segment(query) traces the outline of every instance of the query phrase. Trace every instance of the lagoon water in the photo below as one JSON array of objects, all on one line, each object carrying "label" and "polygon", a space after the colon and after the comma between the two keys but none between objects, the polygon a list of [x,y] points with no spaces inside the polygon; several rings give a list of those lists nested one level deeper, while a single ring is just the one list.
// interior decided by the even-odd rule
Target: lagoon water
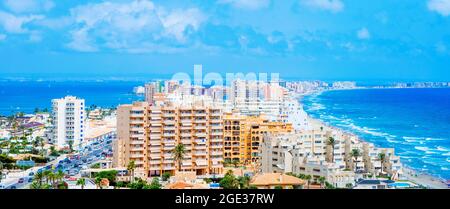
[{"label": "lagoon water", "polygon": [[450,89],[446,89],[365,89],[329,91],[307,96],[303,100],[305,110],[313,117],[340,128],[358,135],[364,140],[382,147],[393,147],[404,164],[415,169],[450,180]]},{"label": "lagoon water", "polygon": [[36,107],[42,109],[51,107],[51,99],[57,98],[61,98],[67,95],[71,95],[84,98],[87,106],[94,105],[105,107],[115,107],[120,104],[130,103],[133,101],[143,99],[133,93],[133,88],[137,86],[143,85],[143,82],[131,81],[39,81],[0,81],[0,115],[9,115],[18,112],[33,113]]}]

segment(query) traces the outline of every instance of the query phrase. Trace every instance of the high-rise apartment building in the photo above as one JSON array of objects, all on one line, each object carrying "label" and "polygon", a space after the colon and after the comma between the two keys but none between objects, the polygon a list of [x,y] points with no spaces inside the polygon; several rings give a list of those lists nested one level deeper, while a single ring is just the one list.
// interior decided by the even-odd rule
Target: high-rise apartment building
[{"label": "high-rise apartment building", "polygon": [[247,164],[258,162],[260,155],[259,147],[264,134],[273,133],[288,133],[293,131],[292,125],[287,123],[279,122],[272,122],[266,119],[263,115],[257,116],[248,116],[235,113],[226,113],[223,118],[224,122],[224,160],[233,161],[238,161]]},{"label": "high-rise apartment building", "polygon": [[52,132],[53,137],[52,142],[54,144],[59,148],[63,148],[68,146],[72,143],[74,149],[82,143],[85,136],[85,122],[86,118],[85,109],[85,100],[71,96],[66,96],[65,98],[57,99],[52,99],[52,123],[53,127]]},{"label": "high-rise apartment building", "polygon": [[[117,113],[117,134],[118,138],[114,145],[114,166],[119,167],[126,167],[130,161],[134,161],[136,166],[136,175],[144,178],[150,176],[158,176],[166,172],[174,174],[177,170],[188,171],[195,171],[198,175],[215,174],[221,174],[223,167],[223,133],[222,110],[216,107],[197,105],[176,105],[167,103],[160,105],[151,106],[146,102],[137,102],[130,105],[125,105],[119,106]],[[176,145],[183,144],[185,148],[185,155],[181,163],[181,169],[175,160],[173,152]]]}]

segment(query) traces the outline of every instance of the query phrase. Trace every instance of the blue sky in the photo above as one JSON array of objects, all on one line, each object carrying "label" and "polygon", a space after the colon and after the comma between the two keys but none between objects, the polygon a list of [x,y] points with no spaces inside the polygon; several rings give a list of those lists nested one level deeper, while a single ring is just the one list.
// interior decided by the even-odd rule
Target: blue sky
[{"label": "blue sky", "polygon": [[205,72],[280,72],[283,78],[353,80],[450,80],[450,0],[285,0],[281,1],[267,0],[100,0],[0,0],[0,76],[49,77],[58,75],[111,76],[150,76],[163,75],[179,72],[193,72],[193,64],[202,64]]}]

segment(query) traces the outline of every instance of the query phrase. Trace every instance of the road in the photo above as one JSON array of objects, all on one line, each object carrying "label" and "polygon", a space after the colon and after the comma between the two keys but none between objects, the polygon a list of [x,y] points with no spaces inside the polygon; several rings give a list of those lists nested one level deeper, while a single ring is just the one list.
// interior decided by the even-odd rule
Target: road
[{"label": "road", "polygon": [[[75,183],[69,180],[80,177],[80,170],[90,168],[90,166],[107,157],[112,155],[112,137],[106,139],[91,143],[81,148],[80,152],[72,154],[69,158],[66,154],[58,157],[54,160],[45,164],[45,166],[34,167],[21,172],[9,173],[4,180],[2,180],[1,184],[4,188],[9,189],[27,189],[29,188],[35,173],[48,169],[50,169],[55,172],[62,170],[66,175],[66,182],[70,185]],[[85,188],[95,186],[94,182],[87,181],[87,184]]]}]

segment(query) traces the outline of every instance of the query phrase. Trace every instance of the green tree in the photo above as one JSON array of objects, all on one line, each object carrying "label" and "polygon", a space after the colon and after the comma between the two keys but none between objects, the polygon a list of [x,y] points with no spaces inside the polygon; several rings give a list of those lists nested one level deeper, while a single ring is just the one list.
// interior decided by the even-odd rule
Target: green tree
[{"label": "green tree", "polygon": [[353,186],[353,184],[349,183],[347,183],[346,186],[346,188],[351,189]]},{"label": "green tree", "polygon": [[240,185],[240,183],[233,174],[233,173],[230,169],[225,175],[223,179],[221,179],[219,183],[222,188],[225,189],[238,189]]},{"label": "green tree", "polygon": [[361,155],[361,153],[359,149],[355,148],[356,149],[352,149],[351,156],[352,157],[354,158],[355,168],[355,172],[357,171],[358,163],[358,159]]},{"label": "green tree", "polygon": [[386,158],[386,157],[385,153],[379,153],[378,156],[378,158],[380,162],[381,168],[381,172],[379,173],[383,174],[383,169]]},{"label": "green tree", "polygon": [[34,181],[38,183],[39,187],[41,187],[45,176],[44,176],[43,172],[37,172],[34,176]]},{"label": "green tree", "polygon": [[109,181],[111,185],[115,185],[115,183],[116,177],[118,172],[115,170],[107,170],[109,171],[104,171],[98,172],[95,176],[95,178],[100,178],[100,180],[104,178],[108,179],[108,181]]},{"label": "green tree", "polygon": [[80,185],[82,190],[83,188],[84,190],[84,186],[86,185],[86,179],[84,178],[79,178],[76,183],[76,185]]},{"label": "green tree", "polygon": [[53,174],[50,170],[46,170],[43,172],[43,176],[45,179],[47,184],[49,184],[52,177],[52,173]]},{"label": "green tree", "polygon": [[240,163],[239,160],[236,159],[232,161],[232,163],[235,168],[238,167],[239,163]]},{"label": "green tree", "polygon": [[130,173],[131,177],[131,182],[135,181],[134,180],[134,171],[136,167],[135,163],[136,162],[132,160],[132,161],[129,162],[127,166],[127,169]]},{"label": "green tree", "polygon": [[162,180],[165,181],[166,181],[170,178],[171,174],[170,172],[164,172],[162,175]]},{"label": "green tree", "polygon": [[240,176],[242,177],[238,177],[239,185],[240,185],[240,189],[247,189],[249,186],[250,181],[250,177],[248,176]]},{"label": "green tree", "polygon": [[69,140],[68,143],[69,149],[71,154],[73,151],[73,147],[74,141],[73,140]]},{"label": "green tree", "polygon": [[326,142],[326,145],[331,147],[331,157],[332,155],[331,161],[333,164],[334,160],[334,150],[336,143],[335,139],[334,138],[330,136],[330,138],[329,136]]},{"label": "green tree", "polygon": [[318,182],[320,183],[321,188],[324,188],[326,180],[326,178],[322,176],[318,178]]},{"label": "green tree", "polygon": [[57,174],[56,172],[55,175],[55,179],[58,181],[62,181],[62,179],[63,179],[65,175],[63,171],[62,170],[58,170]]},{"label": "green tree", "polygon": [[162,186],[159,181],[159,178],[153,178],[151,184],[149,185],[144,186],[143,189],[161,189]]},{"label": "green tree", "polygon": [[0,184],[3,178],[3,164],[0,160]]},{"label": "green tree", "polygon": [[307,182],[307,187],[309,190],[310,186],[310,181],[312,178],[312,176],[310,175],[305,175],[304,178]]},{"label": "green tree", "polygon": [[183,144],[179,144],[177,145],[176,145],[173,151],[173,155],[174,159],[178,164],[178,168],[180,172],[181,171],[182,161],[186,152],[185,148]]}]

